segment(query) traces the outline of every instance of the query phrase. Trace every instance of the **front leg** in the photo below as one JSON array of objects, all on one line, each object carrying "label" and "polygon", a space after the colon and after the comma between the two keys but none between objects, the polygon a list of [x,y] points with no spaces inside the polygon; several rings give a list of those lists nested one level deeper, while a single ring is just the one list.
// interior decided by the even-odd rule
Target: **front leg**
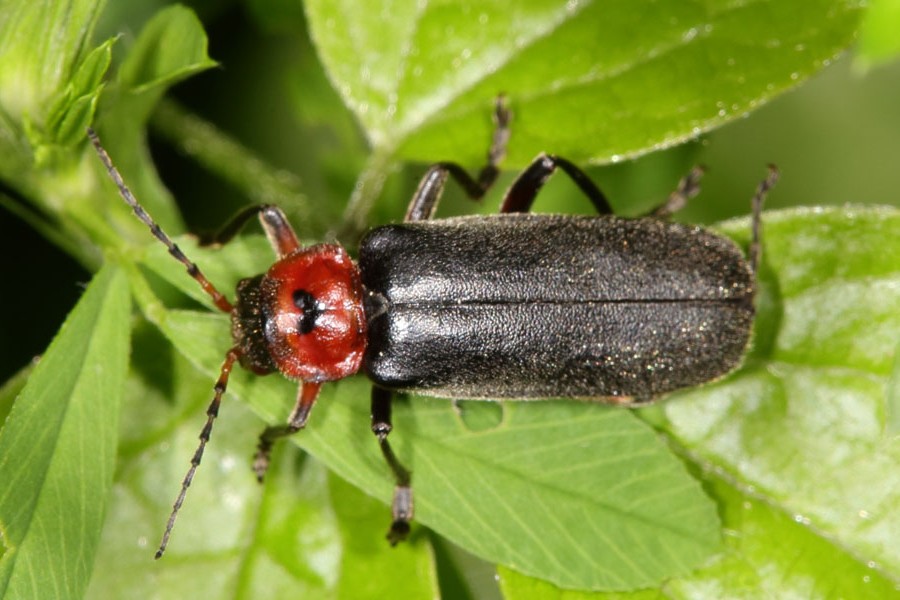
[{"label": "front leg", "polygon": [[270,426],[265,429],[260,436],[256,453],[253,464],[253,469],[256,474],[258,481],[262,482],[269,466],[272,447],[276,440],[294,434],[305,426],[312,407],[315,402],[321,387],[321,383],[309,382],[303,382],[298,391],[297,401],[286,425]]},{"label": "front leg", "polygon": [[263,204],[246,207],[234,216],[217,232],[213,235],[204,237],[200,239],[202,245],[223,245],[233,239],[254,216],[258,218],[273,249],[278,257],[282,258],[297,250],[301,245],[294,231],[283,212],[280,208],[274,205]]}]

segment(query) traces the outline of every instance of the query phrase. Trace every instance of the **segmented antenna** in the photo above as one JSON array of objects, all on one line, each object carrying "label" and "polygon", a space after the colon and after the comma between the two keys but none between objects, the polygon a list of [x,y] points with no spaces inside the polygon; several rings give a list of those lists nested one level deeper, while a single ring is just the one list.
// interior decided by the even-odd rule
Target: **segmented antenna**
[{"label": "segmented antenna", "polygon": [[227,354],[220,370],[220,374],[214,388],[215,394],[207,410],[207,421],[200,434],[200,442],[191,460],[191,465],[183,480],[180,491],[175,501],[159,546],[155,556],[156,560],[161,558],[165,551],[179,511],[184,501],[188,489],[191,484],[197,468],[201,462],[206,444],[209,442],[214,421],[218,415],[222,395],[225,393],[229,376],[235,362],[239,359],[240,353],[239,348],[232,348]]},{"label": "segmented antenna", "polygon": [[233,306],[228,300],[206,277],[200,270],[196,264],[189,260],[183,252],[162,230],[138,202],[125,184],[123,179],[100,142],[99,138],[94,130],[90,128],[87,131],[89,138],[106,168],[109,175],[118,188],[122,198],[132,209],[137,218],[147,225],[154,236],[166,246],[170,254],[185,266],[188,274],[197,281],[206,293],[211,297],[217,308],[224,312],[229,313],[233,312]]},{"label": "segmented antenna", "polygon": [[[233,312],[233,306],[215,287],[198,268],[163,231],[138,202],[128,188],[92,129],[88,129],[88,136],[125,202],[130,206],[137,217],[148,226],[152,234],[166,246],[170,254],[185,266],[189,275],[197,281],[219,309],[227,313]],[[214,396],[207,410],[207,420],[199,436],[200,442],[191,460],[191,464],[183,480],[180,491],[175,501],[159,546],[154,558],[159,559],[165,551],[178,514],[210,438],[214,422],[217,417],[222,397],[226,390],[229,377],[235,362],[239,360],[241,353],[239,348],[235,347],[229,350],[221,367],[219,377],[214,388]]]}]

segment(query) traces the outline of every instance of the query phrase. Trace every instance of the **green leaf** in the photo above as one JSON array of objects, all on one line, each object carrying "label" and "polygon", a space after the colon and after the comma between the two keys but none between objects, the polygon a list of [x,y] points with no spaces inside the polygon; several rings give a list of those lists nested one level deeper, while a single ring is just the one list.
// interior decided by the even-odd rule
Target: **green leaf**
[{"label": "green leaf", "polygon": [[258,485],[250,465],[256,438],[265,425],[242,404],[226,396],[202,465],[190,489],[166,554],[157,562],[152,557],[206,417],[203,412],[212,394],[212,379],[191,367],[155,330],[141,323],[135,334],[134,369],[129,379],[119,463],[111,512],[102,535],[97,568],[92,578],[87,598],[143,599],[151,592],[159,598],[287,597],[346,598],[388,597],[392,592],[408,598],[433,597],[436,585],[432,555],[426,538],[393,550],[384,541],[385,517],[383,504],[327,474],[322,465],[288,444],[277,449],[265,485]]},{"label": "green leaf", "polygon": [[[89,120],[100,88],[98,78],[90,89],[84,85],[91,78],[86,76],[85,65],[96,67],[105,66],[97,57],[97,50],[89,52],[90,39],[102,3],[97,0],[0,0],[0,124],[0,176],[19,190],[29,190],[42,184],[42,177],[32,172],[35,165],[45,166],[56,144],[72,144],[74,132]],[[78,80],[80,85],[73,88],[72,79]]]},{"label": "green leaf", "polygon": [[498,94],[506,94],[516,120],[504,167],[522,167],[541,152],[554,152],[580,164],[617,162],[689,140],[746,114],[819,71],[853,42],[862,11],[862,0],[828,0],[737,3],[727,0],[691,4],[674,0],[559,2],[484,2],[472,0],[444,3],[395,0],[373,12],[355,0],[311,0],[306,6],[312,38],[333,85],[360,122],[373,151],[366,169],[360,173],[344,217],[348,230],[365,231],[373,204],[397,158],[432,162],[451,159],[464,165],[479,165],[492,134],[491,105]]},{"label": "green leaf", "polygon": [[[59,80],[59,87],[48,92],[39,107],[20,113],[25,108],[5,106],[7,113],[0,114],[0,147],[0,173],[6,185],[37,206],[29,218],[55,233],[64,247],[75,248],[83,262],[95,269],[100,260],[95,245],[116,245],[121,234],[110,229],[110,221],[127,212],[120,202],[109,212],[93,188],[87,169],[96,169],[97,159],[87,162],[69,147],[83,142],[86,128],[93,121],[101,90],[108,89],[102,98],[98,127],[111,154],[126,157],[116,165],[128,176],[134,189],[158,220],[170,226],[181,223],[167,193],[157,178],[148,154],[133,151],[140,146],[148,113],[169,86],[215,64],[206,55],[206,36],[194,13],[176,5],[159,13],[148,25],[126,57],[117,83],[105,89],[101,81],[110,63],[113,40],[107,40],[92,51],[83,53],[68,46],[44,57],[66,77]],[[30,38],[75,44],[79,50],[85,43],[81,38],[71,39],[52,29],[59,12],[73,20],[58,25],[63,28],[78,24],[80,37],[91,33],[96,14],[65,1],[32,3],[11,8],[10,22],[29,27]],[[20,61],[30,74],[41,72],[41,67],[14,53],[8,59]],[[0,43],[23,43],[18,30],[6,40],[0,34]],[[123,231],[139,228],[131,217],[121,219]],[[37,15],[24,5],[44,11]],[[94,152],[83,144],[79,150]],[[124,146],[129,152],[116,152]]]},{"label": "green leaf", "polygon": [[894,351],[894,363],[891,375],[888,379],[886,387],[886,434],[890,436],[896,436],[900,435],[900,339]]},{"label": "green leaf", "polygon": [[725,552],[696,574],[668,586],[675,597],[694,598],[703,595],[718,597],[739,595],[749,598],[757,598],[761,596],[780,597],[880,599],[896,596],[897,589],[891,575],[857,558],[840,543],[784,511],[782,506],[774,506],[739,489],[724,480],[710,479],[710,488],[722,504],[727,547]]},{"label": "green leaf", "polygon": [[843,548],[779,509],[742,492],[723,480],[710,477],[707,487],[719,501],[725,534],[725,550],[697,572],[688,577],[671,580],[660,590],[645,590],[624,594],[609,594],[565,591],[555,588],[548,583],[524,576],[502,567],[498,569],[501,588],[505,597],[511,600],[549,599],[570,600],[650,600],[660,598],[660,593],[670,599],[787,597],[808,598],[853,598],[857,600],[876,600],[897,596],[896,583],[872,566],[857,560]]},{"label": "green leaf", "polygon": [[31,363],[21,369],[3,384],[0,388],[0,432],[6,422],[15,400],[19,395],[26,384],[35,364]]},{"label": "green leaf", "polygon": [[83,139],[85,130],[91,123],[102,86],[102,79],[111,61],[111,50],[114,40],[108,40],[88,54],[64,92],[59,96],[50,111],[50,115],[48,119],[47,134],[54,144],[72,145]]},{"label": "green leaf", "polygon": [[392,548],[385,541],[385,505],[369,496],[332,474],[328,479],[330,496],[339,527],[341,544],[345,547],[340,569],[341,574],[354,574],[340,578],[338,595],[349,600],[360,598],[432,598],[438,596],[437,574],[433,553],[427,536],[414,537],[409,543]]},{"label": "green leaf", "polygon": [[179,5],[173,5],[157,13],[145,26],[119,71],[118,83],[131,93],[138,94],[156,88],[161,90],[196,73],[217,65],[207,56],[207,41],[201,24],[192,10]]},{"label": "green leaf", "polygon": [[856,54],[856,63],[864,68],[870,68],[896,59],[900,54],[900,38],[897,34],[900,23],[900,0],[869,0],[867,12],[861,26],[859,41]]},{"label": "green leaf", "polygon": [[847,208],[833,211],[797,210],[768,215],[765,225],[765,253],[756,345],[740,374],[726,381],[685,395],[664,406],[673,433],[701,463],[728,474],[739,486],[839,545],[863,564],[871,562],[888,576],[900,582],[900,470],[900,439],[885,435],[888,389],[900,338],[900,213],[893,209]]},{"label": "green leaf", "polygon": [[120,407],[127,362],[129,307],[126,280],[113,266],[100,271],[31,375],[26,386],[17,399],[0,434],[0,481],[4,482],[0,498],[0,530],[3,546],[0,561],[0,598],[77,598],[86,590],[107,507],[115,463]]},{"label": "green leaf", "polygon": [[0,58],[0,106],[7,115],[29,115],[40,122],[47,103],[66,86],[75,71],[80,58],[85,52],[102,3],[98,0],[0,0]]},{"label": "green leaf", "polygon": [[[509,165],[521,165],[547,148],[577,161],[609,162],[683,141],[736,118],[813,74],[851,43],[863,3],[853,0],[736,3],[726,0],[701,3],[612,1],[554,3],[469,1],[442,3],[400,0],[380,5],[380,11],[367,10],[355,0],[314,0],[306,4],[311,33],[335,87],[360,120],[373,147],[413,158],[459,157],[466,165],[480,160],[480,146],[471,140],[489,140],[489,104],[498,93],[507,93],[519,118],[509,156]],[[603,119],[586,119],[584,115],[603,115]]]}]

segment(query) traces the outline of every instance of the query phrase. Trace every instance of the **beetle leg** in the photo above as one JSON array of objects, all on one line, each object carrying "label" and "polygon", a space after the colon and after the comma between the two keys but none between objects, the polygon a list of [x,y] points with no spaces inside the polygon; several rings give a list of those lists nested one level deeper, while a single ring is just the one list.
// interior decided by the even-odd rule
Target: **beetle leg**
[{"label": "beetle leg", "polygon": [[385,459],[394,475],[396,482],[392,505],[392,522],[391,527],[386,537],[393,546],[406,538],[410,529],[409,524],[413,517],[413,498],[411,486],[411,473],[400,463],[386,438],[392,429],[391,416],[392,391],[373,386],[372,392],[371,413],[371,429],[378,439],[380,447]]},{"label": "beetle leg", "polygon": [[423,177],[409,205],[404,221],[408,222],[431,219],[441,198],[448,176],[452,176],[470,198],[474,200],[480,199],[494,183],[499,173],[498,166],[505,156],[507,144],[510,136],[509,129],[510,112],[502,95],[496,99],[494,114],[495,128],[487,157],[487,162],[476,178],[472,178],[460,165],[450,162],[440,162],[431,166]]},{"label": "beetle leg", "polygon": [[199,436],[200,442],[191,460],[191,465],[183,480],[181,489],[175,501],[162,538],[155,556],[156,560],[161,558],[167,546],[178,513],[184,501],[188,489],[191,484],[197,468],[201,462],[205,447],[210,439],[214,421],[218,415],[221,399],[226,390],[229,377],[234,364],[240,356],[240,349],[232,348],[227,354],[221,367],[219,377],[214,387],[214,397],[207,409],[207,421]]},{"label": "beetle leg", "polygon": [[779,175],[779,171],[775,165],[770,164],[768,167],[769,171],[767,177],[759,183],[751,203],[752,217],[752,235],[749,253],[750,266],[753,273],[756,274],[760,260],[761,250],[760,240],[761,228],[761,213],[765,198],[769,190],[774,186],[778,179]]},{"label": "beetle leg", "polygon": [[202,237],[200,241],[202,245],[223,245],[235,237],[251,218],[258,215],[261,224],[273,249],[280,259],[301,246],[295,233],[281,209],[273,205],[253,205],[243,209],[228,221],[225,226],[213,235]]},{"label": "beetle leg", "polygon": [[507,191],[500,209],[500,213],[520,213],[529,212],[538,193],[550,176],[559,168],[566,173],[588,198],[600,214],[609,215],[614,213],[605,196],[592,180],[576,165],[561,157],[541,153],[531,164],[527,169],[520,174]]},{"label": "beetle leg", "polygon": [[281,209],[273,205],[261,205],[259,213],[259,220],[273,249],[280,259],[300,248],[301,245],[293,229]]},{"label": "beetle leg", "polygon": [[311,409],[316,400],[322,383],[314,382],[303,382],[299,388],[297,401],[286,425],[270,426],[265,429],[260,436],[256,453],[253,464],[253,468],[259,482],[262,482],[269,465],[272,447],[277,439],[294,434],[305,426]]},{"label": "beetle leg", "polygon": [[705,171],[704,167],[700,166],[695,166],[689,173],[680,180],[675,190],[672,192],[664,203],[645,215],[647,217],[662,219],[667,219],[686,206],[688,200],[696,196],[700,190],[699,182]]},{"label": "beetle leg", "polygon": [[203,246],[220,246],[226,244],[234,238],[247,223],[250,219],[258,214],[263,207],[262,205],[253,205],[244,208],[230,218],[219,230],[214,233],[206,233],[199,236],[199,243]]}]

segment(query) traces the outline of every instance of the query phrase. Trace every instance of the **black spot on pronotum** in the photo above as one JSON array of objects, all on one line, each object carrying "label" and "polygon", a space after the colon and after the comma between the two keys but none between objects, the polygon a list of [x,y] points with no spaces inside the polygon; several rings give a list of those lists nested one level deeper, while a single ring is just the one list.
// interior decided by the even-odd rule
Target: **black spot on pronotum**
[{"label": "black spot on pronotum", "polygon": [[306,334],[311,332],[315,326],[318,317],[324,312],[319,306],[314,296],[305,290],[295,290],[293,293],[293,299],[294,305],[302,311],[299,321],[298,328],[301,334]]}]

